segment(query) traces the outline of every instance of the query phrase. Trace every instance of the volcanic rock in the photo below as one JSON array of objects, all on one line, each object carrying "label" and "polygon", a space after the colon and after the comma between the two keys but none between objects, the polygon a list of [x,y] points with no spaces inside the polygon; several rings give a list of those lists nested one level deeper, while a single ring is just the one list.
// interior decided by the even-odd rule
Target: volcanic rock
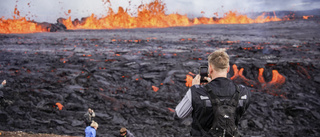
[{"label": "volcanic rock", "polygon": [[[122,125],[126,127],[136,136],[175,136],[179,137],[189,136],[191,120],[190,116],[185,119],[178,119],[174,114],[174,109],[188,90],[186,76],[193,76],[198,73],[199,66],[206,65],[208,54],[220,48],[225,48],[230,56],[230,71],[228,75],[236,83],[249,87],[253,95],[249,109],[240,121],[240,132],[245,136],[319,136],[320,105],[319,100],[320,75],[319,62],[320,26],[317,20],[291,20],[258,24],[229,24],[201,25],[185,27],[121,29],[109,30],[88,30],[58,31],[66,29],[59,25],[42,24],[59,32],[51,33],[17,34],[1,34],[0,59],[0,80],[7,80],[7,85],[0,89],[0,130],[9,131],[23,131],[37,133],[49,133],[83,136],[85,127],[82,117],[90,106],[96,113],[95,121],[100,125],[97,131],[97,136],[117,136]],[[156,37],[150,41],[150,37]]]}]

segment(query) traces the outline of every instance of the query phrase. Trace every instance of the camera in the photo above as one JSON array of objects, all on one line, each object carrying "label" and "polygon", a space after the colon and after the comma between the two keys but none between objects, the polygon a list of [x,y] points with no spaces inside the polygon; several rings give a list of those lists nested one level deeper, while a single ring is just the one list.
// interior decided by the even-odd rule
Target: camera
[{"label": "camera", "polygon": [[209,82],[205,79],[204,78],[204,77],[208,77],[208,67],[206,66],[200,66],[199,69],[199,73],[201,77],[200,79],[200,83]]}]

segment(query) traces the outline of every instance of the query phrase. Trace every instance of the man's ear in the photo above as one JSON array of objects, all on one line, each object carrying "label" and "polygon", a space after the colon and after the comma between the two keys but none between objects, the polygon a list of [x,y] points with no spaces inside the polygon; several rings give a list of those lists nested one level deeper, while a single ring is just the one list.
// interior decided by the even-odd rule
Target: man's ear
[{"label": "man's ear", "polygon": [[210,76],[213,72],[213,68],[212,65],[209,65],[209,74]]}]

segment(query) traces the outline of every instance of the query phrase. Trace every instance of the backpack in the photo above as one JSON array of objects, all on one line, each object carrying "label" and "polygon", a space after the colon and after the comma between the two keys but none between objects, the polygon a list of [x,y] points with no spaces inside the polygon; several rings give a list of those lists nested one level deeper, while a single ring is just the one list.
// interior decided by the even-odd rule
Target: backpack
[{"label": "backpack", "polygon": [[200,127],[201,131],[204,136],[208,136],[231,137],[235,137],[239,136],[238,130],[237,128],[236,121],[235,123],[237,117],[236,110],[238,105],[239,99],[239,88],[237,84],[236,87],[236,92],[232,95],[231,99],[230,96],[226,97],[219,97],[213,93],[212,89],[207,85],[205,87],[207,90],[209,99],[210,99],[213,109],[214,117],[212,125],[209,131],[205,131]]}]

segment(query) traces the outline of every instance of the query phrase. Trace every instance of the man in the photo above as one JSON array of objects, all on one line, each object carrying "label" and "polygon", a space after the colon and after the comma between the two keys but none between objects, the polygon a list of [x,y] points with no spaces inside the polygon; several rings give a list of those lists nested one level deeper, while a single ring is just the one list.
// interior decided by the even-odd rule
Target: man
[{"label": "man", "polygon": [[[236,93],[237,89],[239,89],[238,100],[233,102],[238,102],[235,106],[236,110],[235,111],[236,117],[233,123],[237,126],[239,121],[239,120],[249,106],[249,101],[251,94],[249,90],[243,86],[236,86],[231,80],[227,78],[227,74],[229,70],[229,57],[227,53],[223,50],[218,50],[208,55],[208,77],[203,77],[209,82],[205,85],[202,84],[204,83],[200,83],[200,74],[196,75],[192,82],[192,85],[184,97],[178,105],[177,105],[175,110],[178,117],[180,118],[184,118],[190,114],[192,114],[193,121],[192,122],[191,133],[190,131],[191,136],[203,136],[207,135],[207,132],[212,131],[213,124],[217,125],[218,122],[214,122],[215,116],[214,110],[219,110],[215,108],[218,105],[211,103],[213,102],[209,99],[214,97],[212,97],[211,92],[217,96],[217,97],[230,98]],[[232,136],[238,136],[238,134],[233,134]],[[218,130],[220,128],[213,128]]]},{"label": "man", "polygon": [[91,125],[91,121],[92,123],[94,116],[95,118],[95,112],[90,108],[88,108],[88,111],[84,114],[84,118],[86,126],[87,126]]},{"label": "man", "polygon": [[85,132],[85,137],[96,137],[96,131],[98,127],[98,124],[94,121],[92,121],[90,126],[86,127]]},{"label": "man", "polygon": [[134,135],[128,130],[124,127],[123,126],[120,130],[120,137],[134,137]]}]

